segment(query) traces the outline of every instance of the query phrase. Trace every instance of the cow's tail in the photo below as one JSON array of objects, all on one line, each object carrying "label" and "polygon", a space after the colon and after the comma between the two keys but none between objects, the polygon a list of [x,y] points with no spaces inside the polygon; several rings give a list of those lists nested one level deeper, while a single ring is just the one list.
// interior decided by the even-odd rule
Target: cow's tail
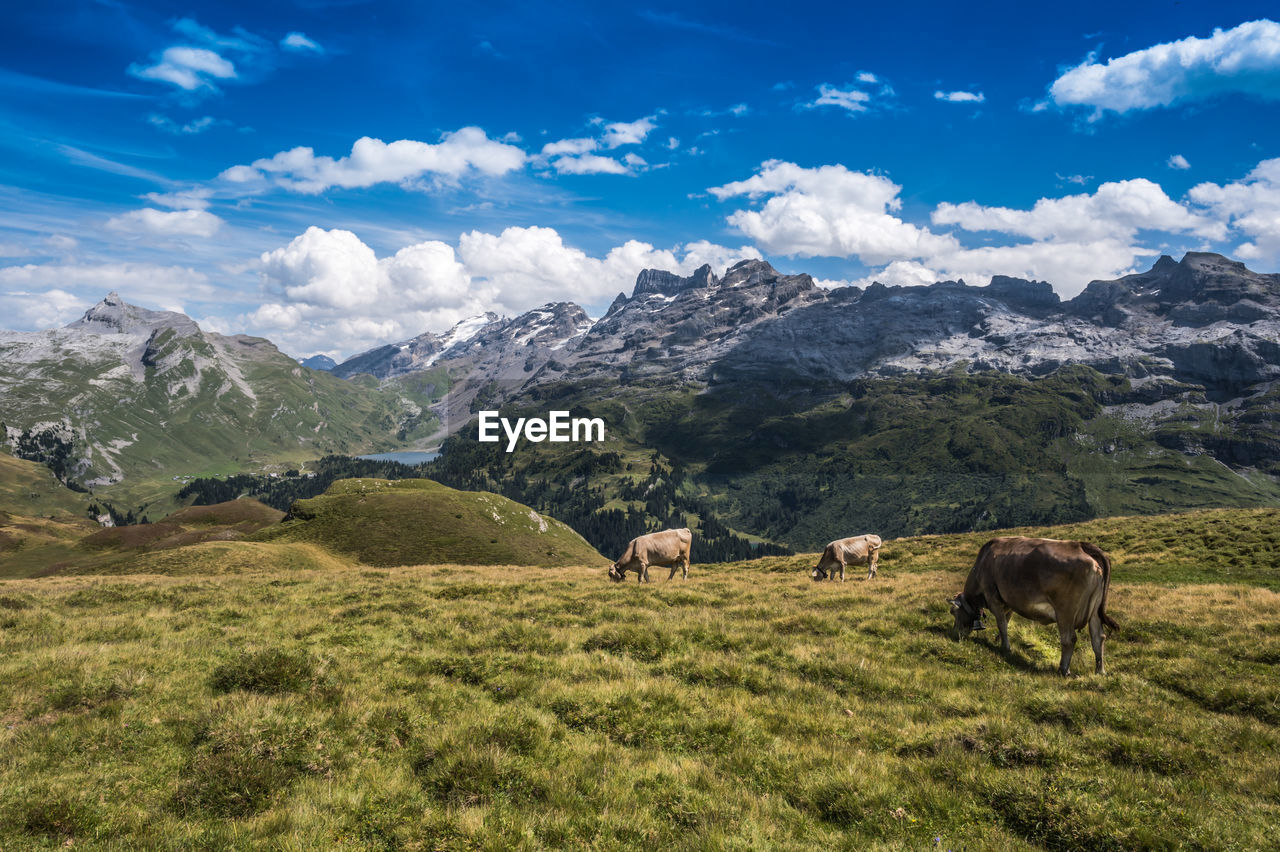
[{"label": "cow's tail", "polygon": [[1082,549],[1102,567],[1104,586],[1102,600],[1099,605],[1098,614],[1101,621],[1107,626],[1114,630],[1118,630],[1120,625],[1106,613],[1106,605],[1110,579],[1111,567],[1109,558],[1099,547],[1087,542],[1081,542]]}]

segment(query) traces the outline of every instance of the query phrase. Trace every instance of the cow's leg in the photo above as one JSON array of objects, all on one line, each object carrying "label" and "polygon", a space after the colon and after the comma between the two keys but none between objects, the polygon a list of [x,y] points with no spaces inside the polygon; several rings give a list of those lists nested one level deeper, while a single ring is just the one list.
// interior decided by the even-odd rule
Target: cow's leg
[{"label": "cow's leg", "polygon": [[[845,581],[845,570],[846,564],[842,559],[839,564],[840,564],[840,581],[843,582]],[[834,578],[834,571],[833,573],[833,580]]]},{"label": "cow's leg", "polygon": [[1095,657],[1095,673],[1100,675],[1105,673],[1104,665],[1103,646],[1104,635],[1102,622],[1100,616],[1095,612],[1089,622],[1090,639]]},{"label": "cow's leg", "polygon": [[649,565],[644,562],[641,563],[642,577],[642,581],[646,583],[652,582],[649,575]]},{"label": "cow's leg", "polygon": [[682,580],[687,580],[690,566],[690,560],[689,555],[686,554],[682,560]]},{"label": "cow's leg", "polygon": [[1059,670],[1060,675],[1065,676],[1069,675],[1072,656],[1077,637],[1076,629],[1067,622],[1059,621],[1059,627],[1062,652]]},{"label": "cow's leg", "polygon": [[875,552],[874,550],[868,558],[868,567],[869,571],[867,579],[870,580],[876,576],[877,562]]},{"label": "cow's leg", "polygon": [[[996,620],[1001,644],[1001,651],[1006,654],[1011,653],[1011,648],[1008,636],[1008,629],[1009,611],[1003,607],[1000,603],[989,603],[988,607],[992,613]],[[991,601],[990,596],[987,601]]]},{"label": "cow's leg", "polygon": [[679,560],[671,564],[668,580],[673,579],[677,570],[679,569],[680,565]]}]

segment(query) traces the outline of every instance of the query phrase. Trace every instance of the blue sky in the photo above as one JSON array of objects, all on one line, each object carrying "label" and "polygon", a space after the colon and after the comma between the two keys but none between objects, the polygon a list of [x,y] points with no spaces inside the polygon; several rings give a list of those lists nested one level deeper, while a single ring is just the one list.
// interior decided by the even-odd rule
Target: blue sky
[{"label": "blue sky", "polygon": [[919,283],[958,277],[982,285],[995,273],[1048,280],[1066,298],[1094,279],[1146,268],[1161,253],[1220,250],[1264,272],[1280,269],[1280,30],[1264,3],[892,4],[753,3],[607,4],[364,2],[357,0],[190,3],[50,2],[8,9],[0,38],[0,309],[10,330],[34,330],[69,322],[113,288],[135,304],[186,311],[211,330],[263,334],[294,355],[343,355],[433,330],[486,310],[512,314],[552,300],[574,300],[596,315],[648,265],[682,271],[761,255],[786,272],[809,272],[826,284]]}]

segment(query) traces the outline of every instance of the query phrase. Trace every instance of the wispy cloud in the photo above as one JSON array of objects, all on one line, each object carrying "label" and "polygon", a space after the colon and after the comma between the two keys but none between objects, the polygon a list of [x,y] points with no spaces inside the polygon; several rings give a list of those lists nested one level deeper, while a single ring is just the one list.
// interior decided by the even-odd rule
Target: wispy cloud
[{"label": "wispy cloud", "polygon": [[284,50],[299,53],[309,53],[324,54],[324,49],[316,42],[302,33],[297,31],[288,33],[280,42],[280,47]]},{"label": "wispy cloud", "polygon": [[92,98],[127,99],[146,99],[147,95],[70,84],[31,75],[0,69],[0,89],[17,92]]},{"label": "wispy cloud", "polygon": [[1174,154],[1166,162],[1167,167],[1176,170],[1187,170],[1191,168],[1189,161],[1182,154]]},{"label": "wispy cloud", "polygon": [[166,177],[157,173],[118,162],[69,145],[58,145],[57,150],[73,163],[97,170],[140,179],[166,186],[172,185],[173,181]]},{"label": "wispy cloud", "polygon": [[638,16],[655,25],[707,35],[748,44],[768,45],[776,43],[771,40],[748,33],[729,25],[690,19],[677,12],[660,12],[648,9],[637,11]]},{"label": "wispy cloud", "polygon": [[167,116],[159,114],[150,114],[147,119],[148,123],[168,133],[175,135],[198,135],[210,129],[220,123],[211,116],[203,116],[181,125]]}]

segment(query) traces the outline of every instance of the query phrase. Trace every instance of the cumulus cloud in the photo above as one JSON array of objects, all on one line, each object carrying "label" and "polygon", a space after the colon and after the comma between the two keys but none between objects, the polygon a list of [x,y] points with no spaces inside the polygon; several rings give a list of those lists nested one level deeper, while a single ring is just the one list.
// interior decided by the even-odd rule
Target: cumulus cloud
[{"label": "cumulus cloud", "polygon": [[1042,198],[1029,210],[982,206],[974,202],[940,204],[931,216],[934,225],[955,225],[970,231],[994,231],[1041,240],[1080,242],[1111,239],[1131,240],[1139,230],[1155,230],[1191,234],[1208,239],[1221,239],[1226,236],[1223,222],[1193,212],[1167,196],[1159,185],[1145,179],[1102,183],[1095,192],[1050,199]]},{"label": "cumulus cloud", "polygon": [[1182,154],[1173,154],[1168,160],[1166,164],[1169,168],[1177,170],[1185,170],[1190,169],[1190,163]]},{"label": "cumulus cloud", "polygon": [[319,44],[302,33],[297,31],[288,33],[280,42],[280,47],[288,52],[321,54],[325,51]]},{"label": "cumulus cloud", "polygon": [[1188,194],[1191,201],[1203,207],[1209,215],[1228,223],[1236,230],[1244,234],[1249,239],[1236,247],[1233,254],[1246,260],[1265,260],[1273,264],[1280,261],[1280,158],[1263,160],[1242,179],[1220,185],[1206,182],[1193,187]]},{"label": "cumulus cloud", "polygon": [[966,91],[958,91],[946,92],[939,90],[934,92],[934,98],[943,101],[953,103],[981,103],[985,102],[985,94],[980,92],[975,93]]},{"label": "cumulus cloud", "polygon": [[365,187],[384,182],[404,183],[426,176],[453,181],[472,171],[492,176],[502,175],[523,165],[527,157],[521,148],[489,138],[479,127],[465,127],[447,134],[436,144],[406,139],[387,143],[375,138],[363,137],[354,142],[350,155],[336,159],[316,154],[311,147],[298,147],[255,162],[250,166],[237,165],[219,175],[225,181],[244,184],[265,180],[290,190],[314,195],[332,187],[350,188]]},{"label": "cumulus cloud", "polygon": [[1118,113],[1169,106],[1179,102],[1201,100],[1228,93],[1242,93],[1269,99],[1280,98],[1280,25],[1267,19],[1244,23],[1229,30],[1216,29],[1209,38],[1189,37],[1175,42],[1159,44],[1099,63],[1092,57],[1064,73],[1050,85],[1049,98],[1059,106],[1093,106],[1095,119],[1108,110]]},{"label": "cumulus cloud", "polygon": [[203,209],[191,209],[162,211],[151,208],[143,208],[108,219],[106,227],[112,230],[125,233],[148,234],[170,237],[183,236],[212,237],[223,223],[221,218]]},{"label": "cumulus cloud", "polygon": [[430,241],[404,247],[391,256],[380,258],[352,232],[311,228],[284,246],[261,256],[261,268],[271,299],[242,320],[291,351],[339,350],[351,352],[415,336],[427,330],[441,332],[462,319],[488,311],[511,316],[550,301],[570,300],[598,308],[620,291],[630,292],[639,271],[649,266],[688,274],[705,262],[719,270],[743,258],[760,256],[753,247],[733,249],[703,241],[667,250],[632,240],[597,258],[564,243],[557,230],[543,227],[511,227],[498,234],[475,231],[461,234],[456,250],[444,242]]},{"label": "cumulus cloud", "polygon": [[224,80],[237,78],[237,73],[234,64],[210,49],[184,46],[173,46],[163,51],[158,62],[148,66],[136,64],[129,66],[129,73],[138,78],[168,83],[187,91],[202,89],[217,90],[213,80]]},{"label": "cumulus cloud", "polygon": [[905,222],[891,213],[901,209],[900,186],[880,175],[847,170],[843,165],[803,168],[793,163],[774,160],[765,162],[757,174],[748,179],[708,189],[718,200],[744,195],[753,200],[769,197],[760,209],[735,211],[727,221],[769,253],[797,256],[857,257],[870,264],[886,263],[895,259],[921,257],[958,248],[954,239]]},{"label": "cumulus cloud", "polygon": [[974,202],[939,204],[932,214],[931,225],[998,234],[1009,244],[969,247],[953,232],[939,232],[901,220],[900,187],[884,176],[851,171],[840,165],[809,169],[778,161],[766,162],[752,178],[708,190],[721,200],[741,196],[764,205],[731,213],[727,221],[770,254],[853,258],[878,269],[862,280],[911,285],[958,277],[982,285],[995,273],[1050,281],[1062,297],[1073,296],[1094,278],[1110,278],[1133,271],[1138,260],[1160,254],[1138,239],[1143,232],[1190,235],[1203,240],[1221,240],[1228,235],[1227,221],[1234,212],[1241,218],[1234,225],[1264,234],[1268,218],[1246,219],[1251,203],[1256,210],[1276,188],[1273,200],[1276,248],[1280,250],[1280,158],[1273,169],[1259,167],[1247,182],[1223,187],[1203,185],[1195,191],[1202,210],[1170,199],[1159,185],[1144,179],[1104,183],[1094,192],[1039,200],[1029,209],[986,206]]},{"label": "cumulus cloud", "polygon": [[[0,309],[6,318],[4,327],[20,330],[42,330],[63,326],[77,319],[91,306],[92,302],[61,289],[54,288],[35,292],[19,290],[0,292]],[[0,268],[0,281],[4,281],[4,270]]]},{"label": "cumulus cloud", "polygon": [[632,240],[612,249],[602,258],[594,258],[579,249],[565,245],[560,235],[554,229],[542,227],[511,227],[496,235],[474,231],[462,235],[459,240],[459,254],[471,274],[489,285],[497,302],[514,310],[522,310],[547,301],[569,299],[587,304],[597,303],[621,292],[630,292],[638,274],[643,268],[658,268],[687,273],[714,258],[739,257],[739,252],[705,243],[693,244],[685,250],[683,259],[677,258],[677,250],[660,250],[647,243]]}]

